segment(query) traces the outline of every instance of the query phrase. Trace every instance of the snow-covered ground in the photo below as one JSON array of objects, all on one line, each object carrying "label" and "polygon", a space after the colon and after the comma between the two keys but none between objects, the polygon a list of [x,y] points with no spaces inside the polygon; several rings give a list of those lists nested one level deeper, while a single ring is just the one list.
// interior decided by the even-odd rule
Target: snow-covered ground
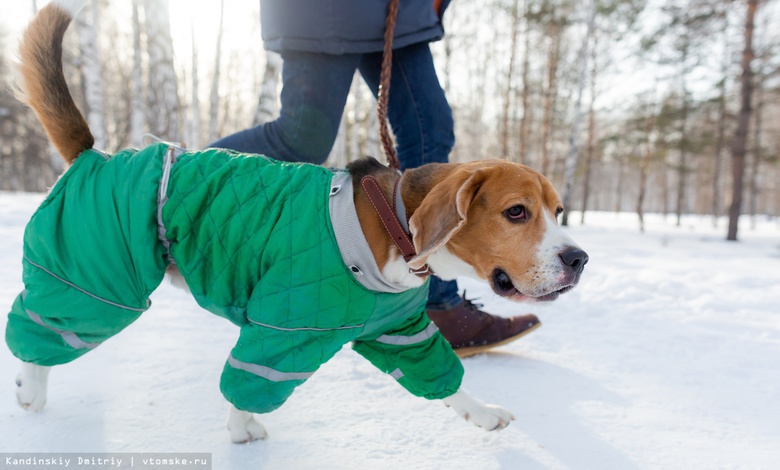
[{"label": "snow-covered ground", "polygon": [[[764,221],[755,232],[743,226],[739,244],[723,241],[724,225],[714,231],[708,218],[687,217],[681,229],[651,215],[647,234],[638,234],[633,214],[588,214],[587,226],[572,226],[570,232],[592,257],[579,287],[551,305],[514,305],[495,297],[484,284],[463,279],[469,297],[479,297],[489,311],[505,315],[536,311],[545,325],[538,331],[493,353],[465,359],[467,389],[483,400],[510,408],[518,419],[503,431],[487,433],[466,423],[441,404],[413,397],[346,347],[279,409],[261,418],[271,438],[245,446],[230,444],[224,424],[227,407],[218,390],[219,373],[238,332],[231,324],[199,309],[187,295],[164,284],[153,297],[154,306],[127,330],[76,362],[52,370],[47,407],[40,413],[26,413],[16,405],[14,380],[19,365],[6,348],[0,348],[0,452],[211,452],[215,469],[398,468],[431,469],[501,469],[565,468],[584,469],[651,469],[780,468],[780,222]],[[23,226],[42,196],[0,193],[0,296],[5,312],[21,288],[21,243]]]}]

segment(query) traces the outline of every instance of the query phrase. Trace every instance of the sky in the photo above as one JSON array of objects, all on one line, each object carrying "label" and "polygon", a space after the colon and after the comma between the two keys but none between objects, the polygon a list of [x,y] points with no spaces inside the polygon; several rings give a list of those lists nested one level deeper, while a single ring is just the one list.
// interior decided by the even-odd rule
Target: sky
[{"label": "sky", "polygon": [[[204,54],[211,57],[213,53],[219,16],[219,1],[197,1],[197,7],[193,7],[194,3],[190,0],[169,0],[172,19],[172,33],[176,49],[183,51],[191,48],[191,24],[197,31],[197,41]],[[250,41],[257,41],[258,47],[262,47],[259,33],[254,37],[246,32],[252,32],[252,25],[259,13],[259,2],[255,0],[230,0],[226,2],[225,17],[226,26],[223,41],[225,49],[239,49]],[[0,22],[12,35],[20,33],[32,17],[33,11],[33,0],[0,0]],[[131,19],[130,0],[127,1],[112,1],[111,6],[120,10],[123,16],[127,18],[126,27],[131,29]],[[37,0],[38,7],[42,8],[49,1]],[[9,44],[13,48],[14,41]]]}]

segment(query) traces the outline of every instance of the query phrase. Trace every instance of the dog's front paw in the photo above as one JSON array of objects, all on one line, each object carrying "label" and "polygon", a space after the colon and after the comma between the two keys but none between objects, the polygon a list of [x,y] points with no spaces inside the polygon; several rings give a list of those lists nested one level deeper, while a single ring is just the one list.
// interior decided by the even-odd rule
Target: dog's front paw
[{"label": "dog's front paw", "polygon": [[228,418],[227,426],[233,443],[248,443],[253,441],[266,439],[268,435],[263,425],[258,421],[254,417],[250,412],[239,410],[231,405]]},{"label": "dog's front paw", "polygon": [[22,370],[16,379],[17,391],[16,389],[17,400],[20,406],[26,410],[36,412],[40,411],[46,405],[48,374],[51,367],[40,366],[28,363],[23,363]]},{"label": "dog's front paw", "polygon": [[511,412],[499,406],[488,404],[480,407],[471,413],[467,413],[464,418],[479,427],[489,431],[504,429],[509,423],[515,419]]},{"label": "dog's front paw", "polygon": [[474,399],[464,391],[460,390],[453,395],[444,399],[445,405],[452,407],[455,412],[466,420],[481,428],[489,431],[502,429],[509,425],[515,418],[512,413],[502,407],[496,405],[484,404]]}]

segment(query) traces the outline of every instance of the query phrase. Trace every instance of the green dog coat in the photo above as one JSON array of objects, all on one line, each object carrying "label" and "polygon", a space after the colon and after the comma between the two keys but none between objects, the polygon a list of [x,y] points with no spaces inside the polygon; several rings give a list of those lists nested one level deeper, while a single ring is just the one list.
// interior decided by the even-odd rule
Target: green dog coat
[{"label": "green dog coat", "polygon": [[23,361],[49,366],[73,361],[124,329],[152,305],[149,296],[162,281],[167,265],[175,263],[200,306],[240,326],[240,336],[225,365],[220,384],[223,395],[240,410],[267,412],[279,407],[292,392],[347,343],[415,395],[431,399],[444,398],[458,391],[464,370],[452,349],[424,313],[428,286],[407,290],[386,280],[380,273],[357,221],[350,174],[311,165],[276,162],[269,158],[214,149],[177,155],[167,144],[154,144],[140,151],[128,149],[110,157],[94,150],[84,151],[58,182],[29,221],[24,237],[23,278],[25,289],[15,300],[7,324],[6,341],[13,354]]}]

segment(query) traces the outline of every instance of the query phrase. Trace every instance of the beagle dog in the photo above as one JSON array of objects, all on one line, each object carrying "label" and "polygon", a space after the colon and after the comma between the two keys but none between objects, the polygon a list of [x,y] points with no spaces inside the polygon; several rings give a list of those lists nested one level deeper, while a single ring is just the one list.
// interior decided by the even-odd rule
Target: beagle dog
[{"label": "beagle dog", "polygon": [[[399,179],[400,200],[408,220],[408,229],[416,254],[405,258],[389,235],[371,200],[358,184],[354,184],[354,211],[376,266],[386,281],[403,289],[417,289],[426,282],[419,272],[426,265],[441,278],[450,280],[464,275],[487,282],[496,294],[513,301],[551,301],[577,284],[589,257],[558,225],[557,216],[563,211],[558,194],[545,177],[530,167],[504,160],[487,160],[461,164],[431,164],[408,170]],[[67,27],[83,1],[54,0],[40,11],[28,28],[20,45],[23,98],[36,113],[52,143],[69,165],[93,145],[92,134],[71,98],[61,70],[61,41]],[[458,415],[487,430],[504,428],[514,417],[506,410],[496,405],[484,405],[460,389],[443,399]],[[22,407],[32,411],[40,410],[46,402],[48,367],[24,361],[17,385],[17,397]],[[354,183],[366,176],[373,177],[387,200],[393,200],[398,174],[372,159],[352,163],[349,168]],[[250,412],[231,406],[228,423],[233,442],[243,442],[265,438],[266,431]],[[188,287],[174,265],[168,268],[176,286]]]}]

